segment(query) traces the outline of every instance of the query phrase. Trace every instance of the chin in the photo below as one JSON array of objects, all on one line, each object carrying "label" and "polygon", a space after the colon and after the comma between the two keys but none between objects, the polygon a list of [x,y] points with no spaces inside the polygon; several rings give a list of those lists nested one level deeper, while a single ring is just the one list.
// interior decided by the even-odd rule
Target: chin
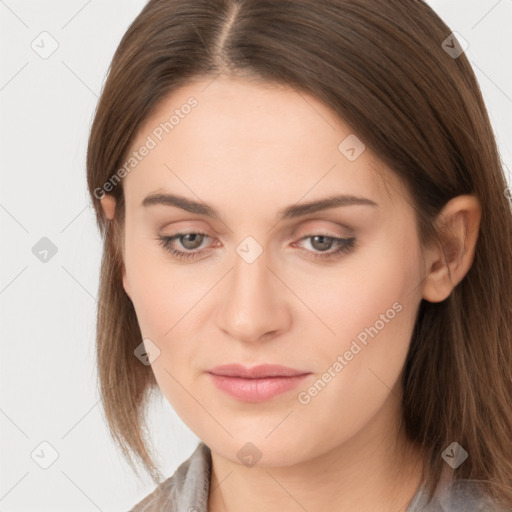
[{"label": "chin", "polygon": [[223,443],[219,443],[217,438],[215,443],[209,444],[205,441],[212,451],[231,462],[249,467],[277,467],[286,466],[301,462],[307,452],[304,452],[304,443],[288,439],[286,443],[276,437],[275,440],[265,439],[265,435],[260,435],[252,436],[235,437]]}]

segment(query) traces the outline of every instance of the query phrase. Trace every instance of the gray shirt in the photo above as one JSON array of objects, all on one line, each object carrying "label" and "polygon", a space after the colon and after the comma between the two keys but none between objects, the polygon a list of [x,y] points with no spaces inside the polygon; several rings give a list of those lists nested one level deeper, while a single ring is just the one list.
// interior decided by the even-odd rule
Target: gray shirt
[{"label": "gray shirt", "polygon": [[[130,512],[208,512],[207,509],[211,471],[211,453],[208,446],[201,442],[188,459],[180,465],[172,476],[157,486],[155,490],[132,508]],[[475,484],[469,480],[458,480],[442,490],[438,487],[430,504],[423,485],[421,485],[408,507],[406,512],[493,512],[498,510],[491,500],[479,492]]]}]

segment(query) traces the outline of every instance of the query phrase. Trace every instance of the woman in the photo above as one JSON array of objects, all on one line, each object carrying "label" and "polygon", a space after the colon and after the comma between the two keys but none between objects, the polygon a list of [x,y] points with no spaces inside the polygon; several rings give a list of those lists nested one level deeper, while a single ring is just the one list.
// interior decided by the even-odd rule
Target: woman
[{"label": "woman", "polygon": [[[512,510],[512,295],[512,218],[504,174],[487,112],[473,72],[456,36],[423,1],[320,0],[271,1],[267,0],[150,0],[125,34],[114,57],[91,130],[87,159],[88,185],[104,242],[98,314],[97,351],[101,392],[109,428],[130,462],[141,461],[158,485],[133,511],[344,510],[371,511]],[[173,476],[162,482],[147,442],[146,408],[152,392],[159,390],[201,442]]]}]

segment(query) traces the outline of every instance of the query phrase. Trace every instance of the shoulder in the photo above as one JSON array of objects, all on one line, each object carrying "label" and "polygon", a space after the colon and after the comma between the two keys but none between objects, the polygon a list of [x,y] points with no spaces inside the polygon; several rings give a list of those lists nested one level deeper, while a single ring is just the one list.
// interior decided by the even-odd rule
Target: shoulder
[{"label": "shoulder", "polygon": [[422,485],[408,507],[407,512],[512,512],[512,509],[505,509],[501,508],[488,496],[481,491],[476,480],[456,480],[444,487],[437,488],[431,501],[429,501],[425,488]]},{"label": "shoulder", "polygon": [[506,509],[501,507],[481,491],[477,480],[463,480],[455,480],[445,492],[440,494],[440,500],[445,506],[447,511],[464,512],[512,512],[510,508]]},{"label": "shoulder", "polygon": [[161,483],[147,496],[130,509],[130,512],[207,512],[207,507],[211,467],[211,454],[209,448],[201,441],[189,458],[180,465],[172,476]]}]

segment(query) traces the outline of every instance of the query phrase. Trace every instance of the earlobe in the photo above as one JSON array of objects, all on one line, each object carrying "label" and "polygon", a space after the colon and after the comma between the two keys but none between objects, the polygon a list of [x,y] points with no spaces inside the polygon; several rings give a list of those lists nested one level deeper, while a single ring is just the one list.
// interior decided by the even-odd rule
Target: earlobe
[{"label": "earlobe", "polygon": [[426,268],[426,275],[423,286],[423,298],[430,302],[440,302],[446,299],[451,293],[453,289],[464,277],[473,264],[481,218],[481,204],[476,196],[468,195],[463,195],[455,197],[447,203],[436,220],[436,227],[440,233],[442,243],[427,249],[425,260]]},{"label": "earlobe", "polygon": [[116,202],[114,197],[110,194],[105,194],[101,199],[101,204],[104,214],[107,218],[111,220],[114,219]]}]

